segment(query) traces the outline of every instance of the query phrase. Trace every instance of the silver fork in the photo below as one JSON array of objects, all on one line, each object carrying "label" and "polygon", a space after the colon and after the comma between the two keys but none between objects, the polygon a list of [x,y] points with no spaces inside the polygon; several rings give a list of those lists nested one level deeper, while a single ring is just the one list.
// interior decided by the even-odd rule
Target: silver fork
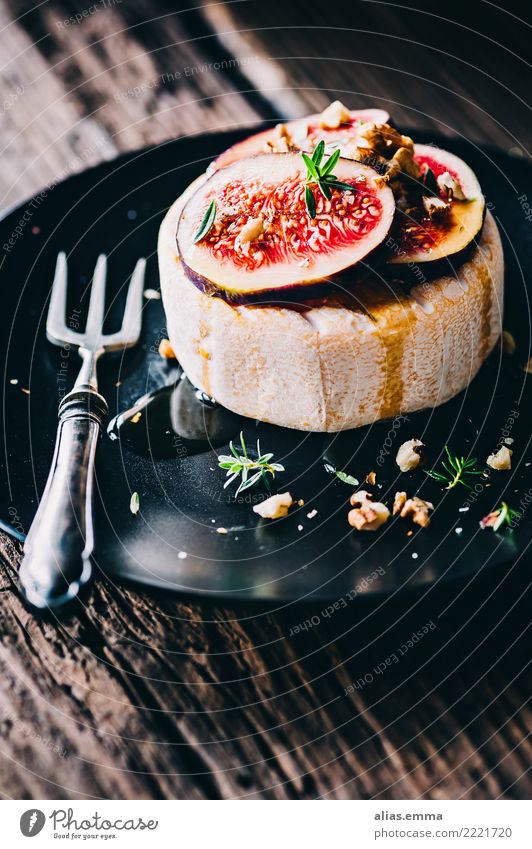
[{"label": "silver fork", "polygon": [[146,260],[139,258],[131,278],[121,329],[116,333],[104,336],[102,330],[105,311],[105,293],[107,258],[103,253],[98,258],[93,277],[88,315],[85,333],[75,332],[65,324],[67,289],[67,262],[65,252],[58,254],[47,320],[47,337],[52,344],[76,347],[83,363],[73,388],[61,401],[58,411],[59,423],[52,463],[44,492],[24,546],[24,554],[19,575],[20,585],[28,603],[38,609],[59,608],[77,596],[92,574],[91,556],[94,546],[92,502],[95,454],[99,432],[108,413],[107,403],[98,390],[96,364],[104,353],[134,346],[139,339],[141,328],[141,311]]}]

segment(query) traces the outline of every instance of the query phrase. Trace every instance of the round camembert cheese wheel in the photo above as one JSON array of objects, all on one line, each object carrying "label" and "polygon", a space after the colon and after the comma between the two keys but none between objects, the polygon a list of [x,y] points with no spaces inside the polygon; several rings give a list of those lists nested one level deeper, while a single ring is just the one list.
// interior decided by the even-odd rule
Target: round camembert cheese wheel
[{"label": "round camembert cheese wheel", "polygon": [[183,273],[176,247],[177,222],[185,199],[199,184],[201,177],[170,208],[160,228],[158,251],[162,294],[170,343],[191,382],[230,410],[245,416],[299,430],[336,432],[444,403],[468,385],[494,346],[501,332],[503,304],[503,250],[495,221],[488,211],[480,241],[467,262],[448,274],[426,282],[421,269],[413,286],[397,281],[374,280],[358,283],[351,291],[323,301],[283,306],[232,306],[220,298],[202,293]]}]

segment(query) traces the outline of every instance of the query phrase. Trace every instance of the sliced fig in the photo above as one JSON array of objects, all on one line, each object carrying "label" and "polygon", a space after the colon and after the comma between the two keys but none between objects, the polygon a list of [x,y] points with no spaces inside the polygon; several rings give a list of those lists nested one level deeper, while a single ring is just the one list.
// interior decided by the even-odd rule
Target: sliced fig
[{"label": "sliced fig", "polygon": [[405,195],[399,199],[396,217],[388,243],[391,248],[391,254],[388,262],[393,265],[411,265],[424,264],[425,270],[444,271],[463,263],[482,231],[485,212],[485,201],[475,174],[465,162],[450,152],[432,146],[415,144],[414,157],[421,170],[420,182],[410,180],[405,187]]},{"label": "sliced fig", "polygon": [[[326,199],[316,184],[307,184],[307,168],[300,153],[265,154],[242,160],[216,172],[202,184],[185,206],[178,223],[177,240],[178,251],[186,274],[202,290],[230,301],[243,303],[269,299],[297,298],[303,300],[335,287],[335,275],[365,260],[383,242],[392,224],[395,206],[393,192],[386,186],[379,186],[377,173],[367,166],[351,160],[339,159],[334,166],[334,176],[325,191],[331,198]],[[311,218],[308,209],[308,191],[311,191],[315,208],[315,217]],[[216,211],[211,222],[213,207]]]},{"label": "sliced fig", "polygon": [[[341,148],[343,156],[349,158],[349,150],[355,150],[361,126],[368,123],[386,123],[389,119],[388,113],[379,109],[367,109],[365,110],[346,110],[345,113],[339,112],[336,119],[327,117],[327,111],[278,125],[265,131],[254,134],[234,145],[217,157],[210,167],[210,172],[226,166],[243,158],[267,152],[288,152],[294,149],[308,151],[313,149],[322,138],[332,153],[335,148]],[[338,126],[326,126],[330,124],[335,124],[339,121]],[[341,118],[349,118],[342,122]],[[330,109],[336,104],[331,104]]]}]

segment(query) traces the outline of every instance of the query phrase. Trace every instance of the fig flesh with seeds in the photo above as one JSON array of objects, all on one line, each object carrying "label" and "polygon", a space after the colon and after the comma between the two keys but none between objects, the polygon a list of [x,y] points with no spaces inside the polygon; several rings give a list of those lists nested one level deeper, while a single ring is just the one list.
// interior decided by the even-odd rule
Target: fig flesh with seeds
[{"label": "fig flesh with seeds", "polygon": [[[385,240],[392,224],[395,208],[393,193],[389,187],[380,183],[378,174],[371,168],[353,160],[339,158],[335,163],[333,179],[324,195],[317,184],[309,184],[307,168],[300,153],[274,153],[255,156],[234,163],[216,172],[205,181],[184,207],[177,227],[177,247],[184,271],[192,282],[203,291],[234,303],[268,302],[286,299],[303,301],[335,290],[341,273],[343,287],[356,276],[354,269],[368,265],[371,256]],[[308,205],[308,191],[312,192],[311,216]]]}]

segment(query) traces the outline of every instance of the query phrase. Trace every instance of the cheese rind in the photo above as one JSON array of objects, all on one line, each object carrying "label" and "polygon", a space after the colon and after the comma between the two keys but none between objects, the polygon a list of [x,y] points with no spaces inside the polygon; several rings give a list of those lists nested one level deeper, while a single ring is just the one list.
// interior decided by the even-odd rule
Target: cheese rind
[{"label": "cheese rind", "polygon": [[[488,212],[480,241],[467,262],[448,275],[416,284],[409,290],[400,281],[360,283],[352,290],[320,303],[305,303],[285,307],[231,306],[220,298],[204,294],[186,278],[177,255],[175,234],[185,195],[172,205],[160,227],[158,251],[162,293],[170,342],[190,381],[230,410],[249,417],[300,430],[336,432],[444,403],[467,386],[494,346],[501,332],[503,301],[503,255],[499,234],[493,217]],[[184,194],[189,195],[204,177],[199,178]]]}]

